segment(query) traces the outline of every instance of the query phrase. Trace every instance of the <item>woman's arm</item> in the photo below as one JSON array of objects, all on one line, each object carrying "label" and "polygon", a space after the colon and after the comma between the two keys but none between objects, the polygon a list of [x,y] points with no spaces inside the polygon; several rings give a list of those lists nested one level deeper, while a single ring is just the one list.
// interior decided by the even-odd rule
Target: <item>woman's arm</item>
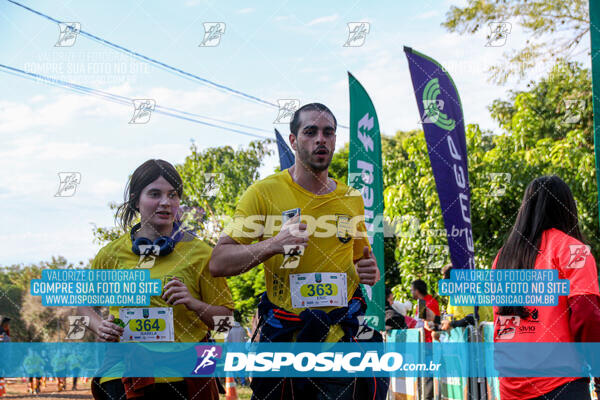
[{"label": "woman's arm", "polygon": [[[579,295],[568,298],[568,303],[570,311],[570,325],[575,342],[600,342],[600,298],[595,295]],[[600,378],[593,378],[596,392],[600,396]]]},{"label": "woman's arm", "polygon": [[575,342],[600,342],[600,298],[596,295],[578,295],[568,298],[568,303],[570,311],[570,316],[569,320],[571,329]]},{"label": "woman's arm", "polygon": [[112,314],[106,319],[101,318],[101,316],[96,313],[92,307],[86,306],[79,306],[77,309],[77,315],[89,316],[90,322],[88,327],[101,341],[112,342],[117,342],[123,333],[123,328],[113,323],[114,317]]},{"label": "woman's arm", "polygon": [[214,327],[214,321],[213,316],[229,316],[233,314],[233,311],[224,306],[212,305],[202,301],[192,296],[185,284],[176,278],[172,278],[164,287],[164,292],[161,297],[169,304],[172,305],[184,304],[190,311],[194,311],[202,321],[211,331]]}]

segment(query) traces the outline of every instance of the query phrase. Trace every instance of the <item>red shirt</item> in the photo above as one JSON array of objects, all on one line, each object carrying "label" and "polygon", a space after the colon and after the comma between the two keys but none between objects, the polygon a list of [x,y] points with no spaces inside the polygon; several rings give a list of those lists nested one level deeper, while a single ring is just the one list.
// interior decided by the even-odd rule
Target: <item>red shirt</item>
[{"label": "red shirt", "polygon": [[[559,279],[568,279],[570,283],[570,292],[568,297],[583,295],[600,295],[596,264],[589,247],[572,237],[557,229],[550,229],[543,232],[539,253],[535,262],[535,269],[558,269]],[[494,306],[494,342],[574,342],[574,338],[569,321],[570,314],[566,296],[560,296],[558,306],[550,306],[528,307],[531,316],[526,319],[515,316],[502,316],[497,314],[499,308]],[[518,399],[523,400],[541,396],[568,382],[578,379],[577,377],[540,377],[516,378],[506,377],[500,379],[500,392],[502,400]],[[492,267],[496,268],[498,255]]]},{"label": "red shirt", "polygon": [[[426,307],[432,311],[436,316],[440,316],[439,304],[438,303],[436,299],[432,296],[428,294],[424,298],[424,299],[426,303]],[[431,331],[425,329],[425,342],[430,343],[432,342],[432,338]]]}]

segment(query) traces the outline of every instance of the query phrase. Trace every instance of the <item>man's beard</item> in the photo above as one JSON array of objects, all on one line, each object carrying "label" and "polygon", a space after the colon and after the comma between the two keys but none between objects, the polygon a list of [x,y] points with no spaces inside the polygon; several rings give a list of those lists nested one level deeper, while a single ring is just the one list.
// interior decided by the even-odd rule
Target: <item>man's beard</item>
[{"label": "man's beard", "polygon": [[313,154],[305,149],[299,146],[298,149],[298,157],[300,160],[301,164],[311,169],[314,173],[318,173],[328,169],[333,157],[333,153],[328,154],[329,157],[324,164],[317,164],[311,161]]}]

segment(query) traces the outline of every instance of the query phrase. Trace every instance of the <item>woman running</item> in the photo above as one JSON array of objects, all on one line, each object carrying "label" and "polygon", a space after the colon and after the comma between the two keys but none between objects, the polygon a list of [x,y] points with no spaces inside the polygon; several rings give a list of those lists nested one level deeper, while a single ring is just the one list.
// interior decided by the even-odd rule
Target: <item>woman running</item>
[{"label": "woman running", "polygon": [[[118,210],[121,226],[128,232],[102,248],[92,262],[93,269],[149,268],[151,279],[160,279],[163,283],[162,296],[151,296],[150,307],[164,308],[173,307],[174,342],[198,342],[207,340],[209,331],[213,328],[213,316],[231,316],[234,305],[225,278],[214,278],[210,275],[208,264],[212,251],[211,247],[189,232],[180,229],[177,216],[183,192],[182,179],[174,167],[166,161],[153,159],[145,162],[134,171],[125,190],[125,200]],[[217,383],[214,378],[111,378],[109,376],[122,376],[123,367],[122,363],[113,366],[99,381],[95,379],[91,386],[95,399],[112,400],[131,398],[218,399]],[[118,342],[124,329],[114,322],[119,316],[119,307],[110,306],[110,317],[103,319],[89,307],[80,307],[81,314],[90,316],[89,327],[101,341]],[[140,223],[131,226],[139,216]]]},{"label": "woman running", "polygon": [[[533,180],[526,189],[514,226],[494,262],[494,269],[556,269],[560,279],[568,279],[570,284],[569,296],[560,296],[558,305],[537,307],[513,306],[494,307],[494,339],[495,343],[512,342],[560,343],[565,342],[600,342],[600,296],[597,270],[595,260],[584,240],[579,227],[577,209],[572,193],[566,183],[557,176],[545,176]],[[521,378],[506,377],[500,379],[501,400],[524,399],[564,400],[569,399],[590,399],[589,379],[573,377],[543,377]],[[566,355],[552,355],[561,357]]]}]

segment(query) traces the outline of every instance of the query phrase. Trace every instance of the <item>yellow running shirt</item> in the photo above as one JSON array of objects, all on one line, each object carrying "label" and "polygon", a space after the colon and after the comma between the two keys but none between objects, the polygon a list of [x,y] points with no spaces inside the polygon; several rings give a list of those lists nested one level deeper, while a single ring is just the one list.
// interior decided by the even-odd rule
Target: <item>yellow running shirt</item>
[{"label": "yellow running shirt", "polygon": [[[474,306],[455,306],[449,301],[447,309],[447,313],[452,315],[453,320],[459,320],[463,319],[470,314],[474,314]],[[479,318],[479,322],[493,322],[493,312],[491,306],[479,306],[478,313]]]},{"label": "yellow running shirt", "polygon": [[[293,181],[290,173],[286,170],[270,176],[250,186],[240,200],[235,212],[234,219],[226,227],[224,233],[241,244],[250,244],[257,240],[261,241],[279,234],[282,222],[282,212],[300,208],[301,222],[306,223],[309,234],[308,244],[296,268],[291,269],[281,268],[284,258],[283,254],[275,255],[264,262],[267,295],[270,301],[279,307],[298,314],[305,308],[292,308],[290,285],[290,275],[317,272],[341,272],[346,274],[347,282],[347,302],[351,298],[360,281],[353,261],[362,258],[364,245],[370,247],[364,222],[364,205],[362,196],[359,192],[338,181],[335,190],[327,194],[317,195],[303,188]],[[326,341],[338,341],[344,334],[338,325],[331,331]],[[319,307],[327,313],[336,307]]]},{"label": "yellow running shirt", "polygon": [[[182,240],[175,245],[174,251],[165,256],[156,256],[153,266],[149,268],[151,279],[160,279],[164,287],[168,278],[176,276],[186,285],[192,296],[208,304],[226,307],[230,309],[234,308],[233,300],[225,278],[213,278],[209,272],[208,265],[212,251],[211,247],[195,236],[186,232]],[[189,310],[182,304],[171,306],[159,296],[151,296],[150,307],[173,307],[174,341],[190,343],[202,341],[208,332],[208,328],[201,320],[195,312]],[[92,269],[137,269],[141,257],[132,252],[131,234],[127,233],[103,247],[98,253],[92,262]],[[110,313],[119,319],[119,307],[110,306]],[[182,378],[162,378],[166,381],[176,381]],[[111,379],[102,377],[101,383]],[[116,368],[108,372],[118,371]]]}]

